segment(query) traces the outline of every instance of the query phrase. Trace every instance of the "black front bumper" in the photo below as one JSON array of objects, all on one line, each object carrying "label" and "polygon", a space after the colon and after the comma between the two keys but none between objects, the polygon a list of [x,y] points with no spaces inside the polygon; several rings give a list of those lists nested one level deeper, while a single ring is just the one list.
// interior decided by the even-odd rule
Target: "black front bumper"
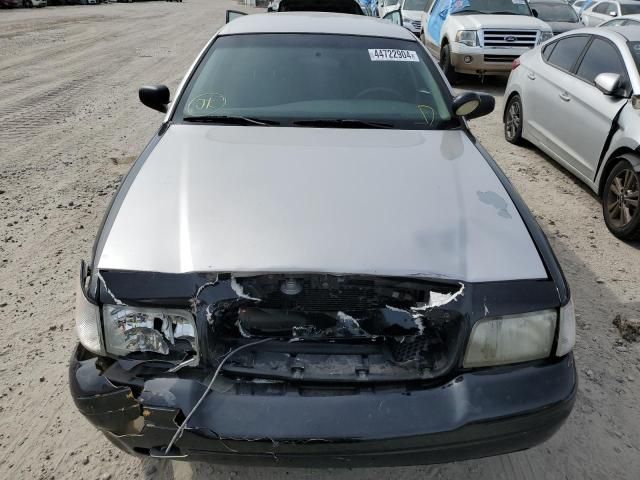
[{"label": "black front bumper", "polygon": [[[446,384],[424,389],[362,387],[358,393],[341,394],[303,388],[283,392],[261,384],[258,392],[249,389],[239,392],[233,384],[221,378],[191,419],[174,452],[186,460],[231,463],[311,467],[318,466],[382,466],[439,463],[506,453],[531,447],[547,439],[560,427],[571,411],[575,399],[577,383],[573,357],[570,353],[557,361],[464,373]],[[119,375],[118,386],[108,380],[96,366],[96,357],[89,357],[79,346],[70,362],[70,387],[75,402],[80,411],[115,444],[128,452],[152,455],[168,444],[177,427],[204,391],[207,378],[199,378],[189,373],[159,375],[146,380],[134,376],[123,382],[127,374]]]}]

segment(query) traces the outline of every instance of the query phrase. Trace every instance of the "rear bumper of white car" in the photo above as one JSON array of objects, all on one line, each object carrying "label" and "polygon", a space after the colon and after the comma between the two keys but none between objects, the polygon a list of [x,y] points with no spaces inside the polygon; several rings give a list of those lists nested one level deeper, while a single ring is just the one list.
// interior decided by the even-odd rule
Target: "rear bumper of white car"
[{"label": "rear bumper of white car", "polygon": [[512,62],[521,55],[529,50],[528,48],[492,48],[470,47],[457,43],[453,43],[451,49],[451,62],[457,72],[472,74],[498,74],[507,73],[511,70]]}]

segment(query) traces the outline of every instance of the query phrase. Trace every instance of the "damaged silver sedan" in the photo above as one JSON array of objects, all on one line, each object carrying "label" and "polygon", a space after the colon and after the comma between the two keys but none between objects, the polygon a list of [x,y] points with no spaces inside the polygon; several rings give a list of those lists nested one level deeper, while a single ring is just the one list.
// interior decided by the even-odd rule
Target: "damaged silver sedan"
[{"label": "damaged silver sedan", "polygon": [[423,464],[494,455],[528,448],[549,438],[569,415],[578,389],[572,352],[575,334],[573,306],[563,273],[540,227],[497,165],[471,134],[465,121],[491,112],[494,98],[473,92],[454,96],[437,66],[411,32],[390,22],[364,17],[315,13],[239,17],[223,27],[202,51],[171,101],[167,86],[142,87],[141,102],[167,114],[163,123],[123,182],[105,218],[89,264],[82,263],[76,313],[79,341],[70,363],[70,388],[78,409],[117,446],[130,453],[157,457],[248,464],[315,466],[359,466]]}]

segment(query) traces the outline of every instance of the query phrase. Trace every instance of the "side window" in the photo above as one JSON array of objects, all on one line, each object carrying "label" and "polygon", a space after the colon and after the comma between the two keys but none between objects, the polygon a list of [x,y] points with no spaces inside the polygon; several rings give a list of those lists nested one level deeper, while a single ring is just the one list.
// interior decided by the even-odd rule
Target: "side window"
[{"label": "side window", "polygon": [[548,58],[549,63],[565,71],[570,72],[573,66],[588,42],[589,37],[585,36],[570,36],[558,41],[555,47]]},{"label": "side window", "polygon": [[616,73],[626,78],[626,70],[620,58],[620,54],[615,46],[604,40],[595,38],[589,47],[581,62],[577,72],[578,77],[588,82],[593,84],[596,76],[602,73]]},{"label": "side window", "polygon": [[603,2],[595,6],[593,9],[593,12],[598,13],[604,14],[608,14],[613,9],[613,5],[608,2]]},{"label": "side window", "polygon": [[542,51],[542,57],[546,60],[548,60],[551,54],[557,43],[556,41],[545,46]]},{"label": "side window", "polygon": [[423,11],[428,13],[431,7],[434,2],[434,0],[427,0]]}]

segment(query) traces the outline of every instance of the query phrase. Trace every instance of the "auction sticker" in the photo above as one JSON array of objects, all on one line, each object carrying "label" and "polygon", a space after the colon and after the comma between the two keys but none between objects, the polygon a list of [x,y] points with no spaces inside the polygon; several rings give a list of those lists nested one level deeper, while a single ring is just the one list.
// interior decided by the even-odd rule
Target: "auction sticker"
[{"label": "auction sticker", "polygon": [[415,62],[419,62],[420,60],[416,52],[410,50],[388,49],[368,49],[371,61],[394,61]]}]

